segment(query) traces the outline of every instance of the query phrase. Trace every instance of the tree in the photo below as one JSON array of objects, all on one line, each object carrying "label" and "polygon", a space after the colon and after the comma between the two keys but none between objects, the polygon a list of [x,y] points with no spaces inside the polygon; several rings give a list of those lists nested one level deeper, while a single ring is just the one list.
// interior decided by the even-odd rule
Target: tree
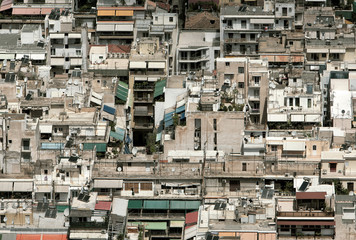
[{"label": "tree", "polygon": [[156,131],[155,131],[151,133],[148,133],[146,140],[146,150],[148,154],[152,154],[156,152],[157,151],[156,138]]}]

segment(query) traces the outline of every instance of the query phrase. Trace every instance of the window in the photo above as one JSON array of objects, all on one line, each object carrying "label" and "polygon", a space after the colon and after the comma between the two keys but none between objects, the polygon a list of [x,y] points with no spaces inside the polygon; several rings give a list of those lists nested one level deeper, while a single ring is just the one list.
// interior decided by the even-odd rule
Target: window
[{"label": "window", "polygon": [[277,150],[277,146],[276,145],[272,145],[271,147],[271,151],[276,152]]},{"label": "window", "polygon": [[242,82],[238,82],[238,88],[244,88],[244,83]]},{"label": "window", "polygon": [[30,139],[24,139],[22,140],[23,146],[23,150],[30,150]]},{"label": "window", "polygon": [[312,105],[311,99],[308,99],[308,103],[306,104],[308,104],[308,108],[311,108],[311,103]]},{"label": "window", "polygon": [[232,192],[239,191],[240,189],[240,181],[236,180],[230,180],[230,192]]},{"label": "window", "polygon": [[242,171],[247,171],[247,163],[242,163]]},{"label": "window", "polygon": [[336,172],[337,164],[338,163],[329,163],[330,172]]},{"label": "window", "polygon": [[140,183],[140,190],[148,191],[152,191],[152,183]]},{"label": "window", "polygon": [[124,187],[125,191],[133,191],[134,193],[138,193],[139,191],[139,183],[132,183],[128,182],[124,184]]},{"label": "window", "polygon": [[313,145],[313,151],[317,150],[317,146],[315,145]]},{"label": "window", "polygon": [[214,131],[217,131],[217,119],[213,119],[213,125]]},{"label": "window", "polygon": [[241,23],[241,28],[244,29],[246,28],[246,20],[242,20]]},{"label": "window", "polygon": [[173,22],[173,17],[169,17],[169,22]]},{"label": "window", "polygon": [[242,74],[243,72],[244,74],[244,67],[238,67],[238,73]]}]

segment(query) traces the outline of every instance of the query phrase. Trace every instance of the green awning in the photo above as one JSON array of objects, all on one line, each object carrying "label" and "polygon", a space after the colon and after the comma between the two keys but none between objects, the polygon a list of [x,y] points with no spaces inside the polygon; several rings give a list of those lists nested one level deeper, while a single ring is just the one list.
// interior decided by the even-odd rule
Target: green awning
[{"label": "green awning", "polygon": [[154,98],[155,98],[163,94],[164,93],[164,89],[166,85],[166,79],[159,81],[156,82],[155,87],[154,94]]},{"label": "green awning", "polygon": [[110,137],[112,137],[118,140],[119,140],[123,141],[124,139],[124,132],[115,132],[111,131],[110,133]]},{"label": "green awning", "polygon": [[144,225],[144,228],[147,230],[166,230],[167,228],[167,222],[129,222],[128,224],[129,226],[133,226]]},{"label": "green awning", "polygon": [[64,212],[65,208],[66,209],[70,207],[66,205],[57,205],[56,208],[58,212]]},{"label": "green awning", "polygon": [[169,201],[167,200],[145,200],[144,203],[144,209],[169,209]]},{"label": "green awning", "polygon": [[121,81],[119,81],[118,84],[116,92],[116,97],[117,97],[122,100],[126,102],[128,94],[128,84],[125,83]]},{"label": "green awning", "polygon": [[186,209],[194,210],[199,209],[199,208],[201,204],[201,202],[199,201],[186,201]]},{"label": "green awning", "polygon": [[199,209],[200,203],[200,201],[183,201],[174,200],[170,201],[170,209],[177,209],[186,210],[184,209],[190,210],[194,210]]},{"label": "green awning", "polygon": [[186,209],[186,201],[171,201],[170,204],[170,209]]},{"label": "green awning", "polygon": [[128,205],[128,209],[141,209],[143,204],[143,200],[129,200]]},{"label": "green awning", "polygon": [[105,143],[84,143],[83,146],[83,150],[93,150],[94,148],[95,145],[96,147],[96,151],[99,152],[106,152],[107,144]]}]

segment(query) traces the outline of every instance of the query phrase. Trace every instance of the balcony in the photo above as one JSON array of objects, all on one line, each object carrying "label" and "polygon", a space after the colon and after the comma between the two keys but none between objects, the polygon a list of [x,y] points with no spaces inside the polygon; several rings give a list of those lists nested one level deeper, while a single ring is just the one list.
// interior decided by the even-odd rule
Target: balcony
[{"label": "balcony", "polygon": [[153,101],[153,97],[136,97],[135,95],[134,100],[134,102],[137,103],[152,103]]},{"label": "balcony", "polygon": [[305,211],[287,212],[277,212],[277,216],[280,217],[332,217],[334,216],[334,212],[325,212],[318,210],[314,211]]}]

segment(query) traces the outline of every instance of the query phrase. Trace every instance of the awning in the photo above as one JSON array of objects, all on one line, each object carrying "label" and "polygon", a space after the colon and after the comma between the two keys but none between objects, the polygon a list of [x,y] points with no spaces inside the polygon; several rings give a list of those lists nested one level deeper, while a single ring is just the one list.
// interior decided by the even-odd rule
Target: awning
[{"label": "awning", "polygon": [[327,193],[325,192],[296,192],[296,198],[297,200],[302,199],[317,199],[321,200],[325,199],[325,197]]},{"label": "awning", "polygon": [[166,84],[166,79],[160,81],[157,81],[155,84],[154,98],[155,98],[163,94],[164,92],[164,91]]},{"label": "awning", "polygon": [[300,115],[293,114],[292,116],[291,114],[291,122],[304,122],[304,115],[300,114]]},{"label": "awning", "polygon": [[146,62],[133,62],[131,61],[129,66],[131,67],[129,68],[140,68],[138,69],[142,68],[146,68]]},{"label": "awning", "polygon": [[79,33],[72,33],[68,34],[68,36],[69,39],[74,39],[81,38],[81,34]]},{"label": "awning", "polygon": [[110,137],[112,137],[118,140],[124,141],[125,131],[126,130],[118,128],[115,132],[111,131],[110,133]]},{"label": "awning", "polygon": [[115,115],[116,111],[116,109],[107,105],[104,105],[103,107],[103,111],[113,115]]},{"label": "awning", "polygon": [[145,199],[143,208],[146,209],[167,209],[165,210],[169,209],[169,201],[167,200],[146,200]]},{"label": "awning", "polygon": [[41,125],[39,126],[40,132],[40,133],[49,134],[53,133],[52,132],[53,125]]},{"label": "awning", "polygon": [[180,228],[184,227],[185,223],[185,221],[170,221],[170,227],[180,227]]},{"label": "awning", "polygon": [[41,149],[44,150],[60,150],[64,148],[64,143],[41,143]]},{"label": "awning", "polygon": [[42,236],[42,240],[67,240],[67,234],[43,234]]},{"label": "awning", "polygon": [[97,16],[115,16],[115,10],[98,10],[97,12]]},{"label": "awning", "polygon": [[40,15],[41,13],[41,12],[40,8],[13,8],[12,14],[15,15]]},{"label": "awning", "polygon": [[50,193],[52,191],[52,187],[49,185],[43,185],[41,186],[36,186],[36,193]]},{"label": "awning", "polygon": [[95,206],[95,210],[103,210],[110,211],[111,207],[111,202],[102,201],[98,201]]},{"label": "awning", "polygon": [[346,50],[344,49],[330,49],[330,53],[346,53]]},{"label": "awning", "polygon": [[250,21],[251,24],[274,24],[274,19],[255,19],[251,18]]},{"label": "awning", "polygon": [[128,209],[141,209],[143,205],[143,200],[129,200],[128,207]]},{"label": "awning", "polygon": [[56,185],[55,188],[55,192],[58,193],[69,193],[69,185]]},{"label": "awning", "polygon": [[13,188],[13,182],[11,181],[9,182],[0,182],[0,192],[12,192]]},{"label": "awning", "polygon": [[2,53],[4,54],[0,54],[0,59],[5,60],[5,59],[10,60],[15,59],[15,54],[10,54]]},{"label": "awning", "polygon": [[64,34],[62,33],[53,33],[51,34],[50,35],[50,39],[63,39],[64,38]]},{"label": "awning", "polygon": [[321,116],[316,114],[307,114],[309,115],[305,115],[305,122],[320,122],[321,120]]},{"label": "awning", "polygon": [[316,226],[331,226],[335,225],[335,222],[333,221],[277,221],[277,225],[299,225]]},{"label": "awning", "polygon": [[33,190],[33,182],[14,182],[14,192],[32,192]]},{"label": "awning", "polygon": [[305,151],[305,142],[303,141],[284,141],[283,144],[283,151]]},{"label": "awning", "polygon": [[287,122],[287,114],[268,114],[268,121],[271,122]]},{"label": "awning", "polygon": [[120,99],[121,100],[126,102],[127,101],[128,93],[128,84],[125,83],[121,81],[119,81],[118,84],[116,93],[116,97]]},{"label": "awning", "polygon": [[148,64],[148,68],[151,69],[164,69],[165,67],[165,62],[149,62]]},{"label": "awning", "polygon": [[84,143],[83,145],[83,149],[86,150],[94,150],[95,145],[96,147],[96,151],[99,152],[106,152],[107,144],[105,143]]},{"label": "awning", "polygon": [[132,222],[128,223],[132,226],[134,226],[143,225],[146,230],[166,230],[167,228],[167,222]]},{"label": "awning", "polygon": [[95,179],[94,182],[94,188],[100,188],[109,189],[114,188],[112,189],[122,188],[123,184],[123,180],[107,180]]},{"label": "awning", "polygon": [[45,60],[45,54],[30,54],[30,59],[35,60]]},{"label": "awning", "polygon": [[133,10],[116,10],[116,16],[133,16]]},{"label": "awning", "polygon": [[329,51],[330,50],[323,48],[319,48],[321,49],[307,49],[307,53],[328,53]]}]

